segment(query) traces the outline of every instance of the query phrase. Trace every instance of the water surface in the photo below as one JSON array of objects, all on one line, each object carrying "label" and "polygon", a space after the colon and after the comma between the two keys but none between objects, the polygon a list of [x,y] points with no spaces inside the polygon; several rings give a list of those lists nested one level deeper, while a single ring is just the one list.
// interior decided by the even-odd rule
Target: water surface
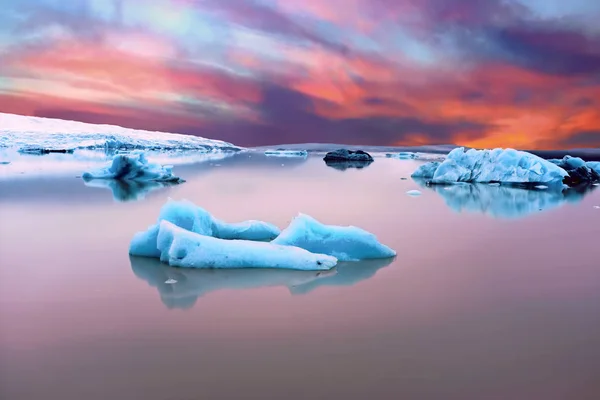
[{"label": "water surface", "polygon": [[[492,187],[426,188],[408,178],[419,162],[380,158],[366,168],[340,170],[327,167],[320,158],[284,159],[242,154],[217,162],[175,167],[174,171],[188,181],[178,186],[152,188],[138,198],[141,188],[89,187],[73,176],[26,178],[0,181],[0,398],[5,399],[423,399],[600,399],[600,209],[600,191],[567,195]],[[326,223],[359,226],[372,232],[399,253],[395,259],[342,265],[328,273],[271,270],[203,271],[171,268],[150,260],[128,257],[127,250],[131,235],[153,223],[167,197],[191,200],[225,221],[260,219],[285,227],[298,212],[306,213]],[[419,198],[405,195],[412,188],[424,192]]]}]

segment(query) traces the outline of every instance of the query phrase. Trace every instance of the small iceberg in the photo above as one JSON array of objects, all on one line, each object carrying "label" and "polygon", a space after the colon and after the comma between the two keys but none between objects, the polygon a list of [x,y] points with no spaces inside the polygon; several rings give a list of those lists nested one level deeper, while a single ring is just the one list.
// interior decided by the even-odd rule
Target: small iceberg
[{"label": "small iceberg", "polygon": [[172,174],[172,166],[165,166],[148,162],[143,152],[133,152],[130,154],[117,154],[113,159],[110,165],[95,171],[85,172],[81,177],[87,181],[95,179],[109,179],[131,181],[149,181],[162,182],[181,183],[185,181]]},{"label": "small iceberg", "polygon": [[386,154],[387,159],[388,158],[396,158],[402,160],[406,160],[417,159],[418,157],[419,156],[415,153],[411,152],[401,152],[399,153],[390,153]]},{"label": "small iceberg", "polygon": [[407,195],[412,196],[414,197],[419,196],[422,194],[421,191],[417,190],[410,190],[406,192]]},{"label": "small iceberg", "polygon": [[373,259],[394,257],[396,252],[378,241],[375,235],[364,230],[353,226],[339,226],[325,225],[305,214],[299,214],[281,234],[270,243],[281,245],[298,247],[314,253],[326,254],[335,257],[341,261],[355,261],[367,259]]},{"label": "small iceberg", "polygon": [[519,185],[563,185],[563,180],[569,176],[565,170],[553,163],[527,152],[510,149],[481,150],[471,149],[467,151],[461,147],[451,151],[443,162],[439,163],[433,162],[421,166],[413,173],[412,178],[430,179],[432,184],[450,184],[459,182],[476,183],[503,183]]},{"label": "small iceberg", "polygon": [[600,182],[600,171],[594,168],[597,163],[591,162],[587,163],[582,159],[578,157],[572,157],[567,155],[560,159],[553,159],[549,161],[563,169],[567,172],[569,176],[564,182],[570,186],[574,186],[582,184],[590,184],[596,182]]},{"label": "small iceberg", "polygon": [[374,161],[373,157],[368,153],[364,151],[360,150],[355,151],[344,149],[340,149],[327,153],[324,158],[324,161],[329,162],[344,162],[348,161],[363,162],[370,162]]},{"label": "small iceberg", "polygon": [[221,239],[233,240],[237,239],[242,240],[267,241],[271,240],[278,236],[280,232],[279,228],[266,222],[251,220],[238,223],[226,223],[212,216],[209,212],[187,200],[177,201],[171,199],[161,208],[157,222],[145,231],[136,233],[131,241],[129,253],[136,256],[159,257],[161,253],[157,246],[157,238],[161,221],[168,221],[181,228],[192,232]]},{"label": "small iceberg", "polygon": [[305,150],[292,150],[278,149],[276,150],[268,150],[263,153],[267,156],[274,157],[301,157],[305,158],[308,156],[308,152]]},{"label": "small iceberg", "polygon": [[225,240],[203,235],[183,229],[167,221],[162,220],[159,226],[157,240],[157,247],[161,254],[160,260],[172,266],[187,268],[280,268],[300,270],[329,270],[337,264],[337,258],[328,255],[312,253],[299,247],[280,245],[274,243],[243,240]]}]

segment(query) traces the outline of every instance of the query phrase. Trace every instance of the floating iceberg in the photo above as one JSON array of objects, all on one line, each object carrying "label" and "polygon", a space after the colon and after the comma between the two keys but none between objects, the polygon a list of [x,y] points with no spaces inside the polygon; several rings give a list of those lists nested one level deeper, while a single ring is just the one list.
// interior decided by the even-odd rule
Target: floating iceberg
[{"label": "floating iceberg", "polygon": [[305,150],[290,150],[278,149],[276,150],[268,150],[263,153],[267,156],[276,157],[302,157],[306,158],[308,156],[308,152]]},{"label": "floating iceberg", "polygon": [[271,240],[278,236],[281,231],[275,226],[265,222],[251,220],[239,223],[226,223],[215,218],[207,211],[186,200],[180,201],[169,200],[161,209],[156,224],[150,227],[145,231],[136,233],[131,242],[129,251],[131,255],[151,257],[159,257],[161,253],[157,246],[157,238],[161,221],[168,221],[183,229],[203,235],[230,240],[237,239],[261,241]]},{"label": "floating iceberg", "polygon": [[43,154],[49,152],[71,152],[76,149],[136,149],[159,150],[192,150],[208,152],[227,151],[240,151],[242,148],[226,142],[189,135],[138,130],[109,125],[101,125],[47,118],[22,116],[11,114],[0,113],[0,147],[14,147],[21,148],[30,153]]},{"label": "floating iceberg", "polygon": [[444,186],[434,185],[427,186],[423,180],[422,185],[434,191],[443,198],[447,206],[459,213],[468,212],[485,214],[493,218],[512,219],[521,218],[559,207],[565,203],[581,201],[590,190],[578,190],[574,189],[560,190],[553,188],[533,190],[511,186],[492,186],[484,184],[469,184]]},{"label": "floating iceberg", "polygon": [[366,259],[386,258],[395,256],[396,252],[378,241],[376,236],[362,229],[352,226],[348,227],[325,225],[305,214],[299,214],[290,224],[272,243],[280,245],[295,246],[305,249],[311,252],[331,255],[342,261],[356,261]]},{"label": "floating iceberg", "polygon": [[172,266],[188,268],[278,268],[302,270],[329,270],[337,264],[337,258],[328,255],[312,253],[299,247],[280,245],[274,243],[243,240],[225,240],[203,235],[183,229],[167,221],[162,220],[159,226],[157,240],[157,247],[161,254],[160,259]]},{"label": "floating iceberg", "polygon": [[336,162],[345,162],[349,161],[356,162],[373,162],[374,160],[372,156],[368,153],[364,151],[360,150],[355,151],[346,149],[340,149],[326,153],[324,161],[331,163]]},{"label": "floating iceberg", "polygon": [[587,163],[582,159],[578,157],[572,157],[567,155],[560,159],[553,159],[549,161],[563,169],[567,172],[569,176],[564,182],[570,186],[575,186],[581,184],[588,184],[600,181],[600,172],[593,168],[596,164],[592,162]]},{"label": "floating iceberg", "polygon": [[[286,287],[291,293],[295,294],[295,288],[307,288],[312,282],[336,276],[341,271],[345,281],[352,281],[352,275],[359,275],[365,279],[374,274],[373,268],[362,263],[356,263],[343,269],[334,268],[330,270],[318,271],[283,269],[263,269],[259,268],[243,269],[199,269],[170,267],[156,259],[144,257],[130,257],[131,267],[135,276],[156,288],[163,304],[169,308],[188,309],[194,306],[199,298],[216,291],[225,290],[243,290],[267,287]],[[361,280],[357,276],[354,280]],[[346,273],[349,269],[351,273]]]},{"label": "floating iceberg", "polygon": [[433,162],[420,167],[411,175],[415,178],[431,179],[431,183],[454,183],[458,182],[481,183],[499,182],[511,184],[533,184],[562,185],[564,179],[569,176],[566,171],[551,162],[529,153],[512,149],[477,150],[473,149],[466,151],[462,148],[458,148],[451,151],[443,162],[437,165]]},{"label": "floating iceberg", "polygon": [[159,164],[149,163],[143,152],[134,152],[129,155],[125,154],[117,154],[113,159],[110,165],[104,168],[90,172],[85,172],[81,177],[87,181],[95,179],[108,179],[130,181],[140,181],[145,182],[149,181],[179,183],[184,182],[182,179],[172,174],[172,166],[163,166]]}]

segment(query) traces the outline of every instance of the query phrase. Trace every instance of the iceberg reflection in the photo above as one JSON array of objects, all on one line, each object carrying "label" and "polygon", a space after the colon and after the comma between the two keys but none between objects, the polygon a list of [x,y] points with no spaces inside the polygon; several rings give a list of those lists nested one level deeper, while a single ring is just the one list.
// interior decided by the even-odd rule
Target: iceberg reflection
[{"label": "iceberg reflection", "polygon": [[325,161],[326,165],[329,167],[342,171],[349,169],[362,169],[367,167],[374,161]]},{"label": "iceberg reflection", "polygon": [[94,179],[96,180],[84,181],[85,185],[89,187],[104,188],[111,190],[115,201],[120,202],[138,201],[144,199],[149,192],[162,188],[176,185],[178,183],[150,181],[129,181],[109,179]]},{"label": "iceberg reflection", "polygon": [[512,219],[525,217],[532,214],[559,207],[567,202],[572,203],[580,202],[588,193],[596,188],[592,186],[581,186],[564,190],[542,189],[529,189],[510,186],[496,186],[484,184],[427,185],[425,181],[414,179],[419,185],[434,191],[443,198],[448,207],[459,213],[466,212],[481,213],[496,218]]},{"label": "iceberg reflection", "polygon": [[341,263],[330,271],[311,271],[276,269],[191,269],[170,267],[156,259],[151,258],[130,256],[131,267],[134,275],[157,289],[162,302],[170,309],[188,309],[193,307],[199,298],[208,293],[225,289],[234,290],[254,289],[264,287],[287,287],[292,295],[306,294],[321,286],[350,286],[372,277],[380,269],[392,263],[394,259],[372,260],[348,263]]}]

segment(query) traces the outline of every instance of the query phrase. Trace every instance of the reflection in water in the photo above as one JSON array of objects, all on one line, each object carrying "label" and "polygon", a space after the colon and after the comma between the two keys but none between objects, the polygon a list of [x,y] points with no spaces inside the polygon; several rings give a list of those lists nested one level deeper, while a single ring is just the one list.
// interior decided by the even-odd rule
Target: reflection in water
[{"label": "reflection in water", "polygon": [[252,289],[264,287],[274,287],[283,286],[288,288],[291,294],[305,294],[321,286],[350,286],[374,276],[377,270],[391,264],[394,259],[375,260],[347,263],[341,263],[331,271],[309,271],[278,269],[197,269],[175,268],[162,263],[157,259],[131,256],[130,260],[132,269],[135,275],[157,289],[163,303],[170,309],[174,308],[187,309],[194,306],[198,298],[208,293],[225,289]]},{"label": "reflection in water", "polygon": [[342,171],[349,169],[362,169],[367,167],[374,161],[325,161],[326,165],[329,167]]},{"label": "reflection in water", "polygon": [[89,181],[84,181],[85,185],[89,187],[106,188],[112,191],[114,200],[120,202],[136,201],[144,199],[148,193],[154,190],[175,185],[178,183],[167,182],[145,181],[146,182],[116,180],[112,179],[96,179]]},{"label": "reflection in water", "polygon": [[586,194],[592,191],[596,187],[588,186],[582,186],[561,191],[549,189],[544,190],[536,189],[529,189],[507,186],[494,186],[483,184],[432,185],[427,185],[423,180],[415,180],[418,184],[434,191],[444,198],[447,205],[456,212],[468,212],[483,213],[495,218],[521,218],[531,214],[559,207],[566,202],[576,203],[582,200]]}]

